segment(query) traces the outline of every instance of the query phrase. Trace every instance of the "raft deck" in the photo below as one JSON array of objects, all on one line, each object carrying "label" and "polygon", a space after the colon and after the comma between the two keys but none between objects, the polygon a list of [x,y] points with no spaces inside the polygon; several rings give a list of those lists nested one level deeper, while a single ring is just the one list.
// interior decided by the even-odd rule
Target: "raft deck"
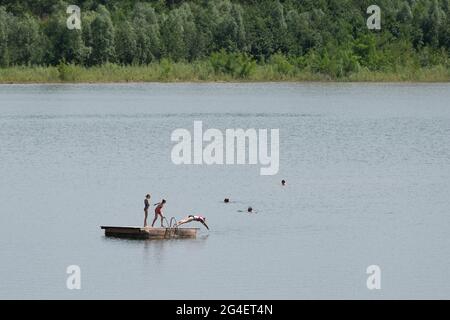
[{"label": "raft deck", "polygon": [[128,238],[135,239],[165,239],[188,238],[196,238],[197,232],[200,228],[169,228],[137,227],[131,227],[109,226],[101,226],[101,229],[105,230],[105,236],[110,237]]}]

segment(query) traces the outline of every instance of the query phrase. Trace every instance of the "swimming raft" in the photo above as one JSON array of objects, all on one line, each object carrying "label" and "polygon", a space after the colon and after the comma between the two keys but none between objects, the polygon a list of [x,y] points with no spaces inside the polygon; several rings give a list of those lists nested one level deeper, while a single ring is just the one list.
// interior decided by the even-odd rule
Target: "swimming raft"
[{"label": "swimming raft", "polygon": [[131,227],[109,226],[100,226],[101,229],[105,230],[105,236],[109,237],[113,237],[135,239],[166,239],[189,238],[196,238],[197,233],[200,228],[185,228],[165,227],[161,228],[143,227]]}]

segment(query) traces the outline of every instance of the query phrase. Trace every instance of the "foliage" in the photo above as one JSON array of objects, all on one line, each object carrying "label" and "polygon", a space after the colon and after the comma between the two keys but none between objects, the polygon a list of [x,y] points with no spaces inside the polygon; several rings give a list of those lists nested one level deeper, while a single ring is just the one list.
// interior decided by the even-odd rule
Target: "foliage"
[{"label": "foliage", "polygon": [[130,0],[76,0],[81,9],[82,30],[68,30],[66,26],[68,2],[64,1],[42,0],[29,1],[9,0],[0,0],[0,67],[25,66],[56,66],[62,73],[71,66],[91,67],[105,65],[159,65],[158,74],[165,79],[176,70],[172,66],[191,63],[194,69],[201,65],[203,77],[208,79],[210,71],[217,76],[246,79],[262,74],[257,65],[265,66],[280,78],[288,78],[303,72],[322,75],[334,79],[344,79],[363,72],[392,73],[408,68],[415,72],[420,68],[441,70],[449,67],[450,31],[450,0],[379,0],[378,4],[382,10],[382,29],[377,32],[366,28],[367,8],[372,2],[368,0],[357,1],[351,0],[305,0],[301,1],[289,0],[213,0],[209,1],[195,0],[186,1],[142,0],[138,2]]},{"label": "foliage", "polygon": [[220,52],[216,52],[212,54],[210,58],[210,62],[216,74],[227,74],[233,77],[238,78],[248,78],[252,73],[255,69],[256,64],[255,60],[250,57],[246,54],[236,53],[227,53],[223,48]]}]

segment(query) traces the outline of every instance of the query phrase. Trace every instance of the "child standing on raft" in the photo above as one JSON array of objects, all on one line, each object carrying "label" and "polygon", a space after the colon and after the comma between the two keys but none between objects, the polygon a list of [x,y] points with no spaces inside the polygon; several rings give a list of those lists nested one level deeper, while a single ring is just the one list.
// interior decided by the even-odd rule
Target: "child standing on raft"
[{"label": "child standing on raft", "polygon": [[156,204],[158,206],[155,209],[155,214],[154,219],[152,223],[152,227],[153,227],[155,223],[158,218],[159,215],[161,219],[161,227],[163,227],[163,218],[164,218],[161,210],[166,202],[167,201],[163,199],[161,202]]},{"label": "child standing on raft", "polygon": [[147,194],[144,200],[144,216],[145,214],[144,221],[144,227],[147,227],[147,220],[148,214],[148,210],[150,206],[150,205],[149,201],[151,197],[150,194]]}]

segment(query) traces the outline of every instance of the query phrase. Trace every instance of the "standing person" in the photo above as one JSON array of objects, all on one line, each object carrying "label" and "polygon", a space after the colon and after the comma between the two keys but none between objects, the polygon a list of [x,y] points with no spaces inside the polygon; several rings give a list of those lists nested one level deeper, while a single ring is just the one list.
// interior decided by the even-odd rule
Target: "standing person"
[{"label": "standing person", "polygon": [[149,201],[151,197],[150,194],[148,194],[145,196],[144,203],[144,216],[145,214],[144,221],[144,227],[147,227],[147,220],[148,214],[148,210],[150,206],[150,205]]},{"label": "standing person", "polygon": [[158,206],[155,209],[155,214],[154,219],[152,223],[152,227],[153,227],[155,223],[158,218],[159,215],[161,219],[161,227],[163,227],[163,216],[162,211],[161,211],[163,207],[166,202],[163,198],[161,202],[156,204]]}]

